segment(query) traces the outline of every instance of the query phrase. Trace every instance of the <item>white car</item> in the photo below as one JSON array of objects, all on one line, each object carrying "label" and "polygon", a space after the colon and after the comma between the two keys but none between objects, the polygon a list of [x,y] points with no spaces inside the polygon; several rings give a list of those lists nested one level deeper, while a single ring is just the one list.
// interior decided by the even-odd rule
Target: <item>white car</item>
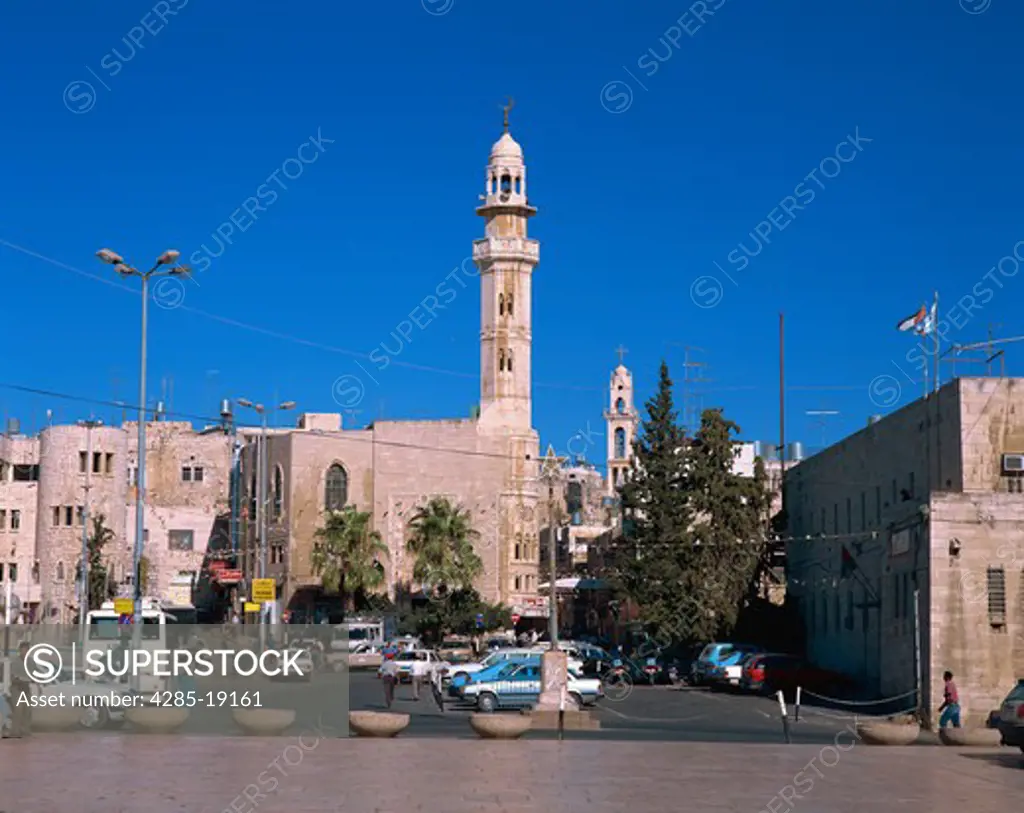
[{"label": "white car", "polygon": [[[411,682],[414,674],[427,679],[433,679],[434,675],[439,672],[442,677],[447,676],[451,669],[451,664],[440,659],[434,651],[421,649],[415,649],[399,653],[395,656],[394,660],[397,665],[398,678],[400,682]],[[378,677],[383,677],[384,663],[378,670]]]},{"label": "white car", "polygon": [[479,662],[457,664],[452,667],[452,678],[470,677],[487,668],[499,663],[513,659],[537,654],[534,649],[514,648],[506,648],[493,651]]},{"label": "white car", "polygon": [[[512,665],[494,680],[468,684],[462,690],[463,699],[476,704],[478,710],[486,714],[499,709],[530,708],[536,704],[541,694],[542,686],[542,668],[534,662],[516,666]],[[601,680],[585,678],[570,669],[567,682],[567,698],[580,707],[595,705],[603,695]]]},{"label": "white car", "polygon": [[[64,671],[54,682],[42,685],[36,684],[32,686],[33,694],[41,696],[63,696],[65,704],[82,703],[80,723],[83,728],[98,729],[121,726],[125,720],[125,709],[131,707],[131,698],[134,694],[126,684],[109,681],[100,681],[86,677],[82,672],[73,680],[70,671]],[[127,701],[122,703],[110,702],[111,698],[116,695]],[[83,698],[80,701],[72,698]],[[91,700],[85,698],[96,698]]]}]

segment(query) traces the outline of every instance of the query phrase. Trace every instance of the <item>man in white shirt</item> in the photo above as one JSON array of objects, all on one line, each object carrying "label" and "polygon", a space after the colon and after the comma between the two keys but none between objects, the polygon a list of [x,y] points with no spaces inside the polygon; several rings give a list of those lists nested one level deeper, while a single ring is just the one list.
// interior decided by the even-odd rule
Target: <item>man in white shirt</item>
[{"label": "man in white shirt", "polygon": [[411,672],[413,696],[413,700],[419,700],[421,686],[423,682],[429,679],[431,672],[428,656],[426,652],[418,652],[412,664]]},{"label": "man in white shirt", "polygon": [[398,666],[394,658],[386,658],[383,662],[381,668],[382,681],[384,688],[385,700],[386,708],[391,709],[394,700],[395,686],[398,680]]}]

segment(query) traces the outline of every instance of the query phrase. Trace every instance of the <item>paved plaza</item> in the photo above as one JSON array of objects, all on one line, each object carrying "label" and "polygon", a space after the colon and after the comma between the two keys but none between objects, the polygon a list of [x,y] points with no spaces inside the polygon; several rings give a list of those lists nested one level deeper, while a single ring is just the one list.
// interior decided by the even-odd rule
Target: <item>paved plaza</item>
[{"label": "paved plaza", "polygon": [[96,738],[85,735],[36,735],[29,739],[0,741],[0,800],[7,813],[306,813],[347,810],[363,813],[521,813],[543,811],[611,812],[631,809],[819,813],[947,813],[1005,813],[1018,808],[1024,795],[1024,770],[1020,753],[914,747],[877,748],[840,742],[842,748],[743,744],[519,741],[515,742],[445,741],[417,739],[373,740],[324,738],[311,732],[286,739],[149,736]]}]

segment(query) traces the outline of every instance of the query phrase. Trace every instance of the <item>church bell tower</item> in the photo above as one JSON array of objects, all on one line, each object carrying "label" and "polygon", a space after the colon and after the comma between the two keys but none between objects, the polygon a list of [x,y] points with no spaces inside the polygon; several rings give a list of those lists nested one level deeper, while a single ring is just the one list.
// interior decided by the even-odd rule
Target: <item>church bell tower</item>
[{"label": "church bell tower", "polygon": [[485,221],[485,236],[473,243],[473,260],[479,270],[481,286],[481,423],[490,428],[503,428],[511,432],[532,431],[531,367],[531,277],[539,258],[539,243],[527,237],[527,222],[537,211],[528,202],[526,171],[522,149],[509,133],[508,118],[510,105],[505,107],[504,132],[492,148],[485,176],[485,193],[479,197],[484,203],[475,210]]},{"label": "church bell tower", "polygon": [[619,363],[611,375],[609,394],[610,398],[609,408],[605,413],[608,440],[607,457],[607,493],[612,497],[624,481],[633,463],[633,444],[639,419],[633,400],[633,382],[631,373],[622,361],[626,351],[620,347],[618,351]]}]

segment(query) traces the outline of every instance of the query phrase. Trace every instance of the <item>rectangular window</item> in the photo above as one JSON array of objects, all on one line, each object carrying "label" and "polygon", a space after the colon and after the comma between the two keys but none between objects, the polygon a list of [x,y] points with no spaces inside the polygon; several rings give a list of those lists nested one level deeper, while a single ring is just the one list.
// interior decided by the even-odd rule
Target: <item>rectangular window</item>
[{"label": "rectangular window", "polygon": [[187,466],[181,468],[181,482],[192,482],[192,468]]},{"label": "rectangular window", "polygon": [[1004,626],[1006,622],[1006,593],[1005,570],[1001,565],[987,568],[987,584],[989,621],[991,626]]},{"label": "rectangular window", "polygon": [[9,578],[12,583],[17,583],[18,577],[18,565],[14,563],[8,565]]},{"label": "rectangular window", "polygon": [[27,464],[15,464],[13,467],[13,482],[37,482],[39,479],[39,466]]},{"label": "rectangular window", "polygon": [[877,525],[881,526],[882,506],[881,486],[875,486],[875,497],[876,517],[875,521]]},{"label": "rectangular window", "polygon": [[5,509],[0,509],[0,531],[6,530],[6,525],[7,513]]},{"label": "rectangular window", "polygon": [[79,473],[83,474],[87,472],[87,452],[83,451],[79,453]]},{"label": "rectangular window", "polygon": [[866,492],[862,491],[860,497],[860,512],[861,520],[860,518],[861,530],[866,530],[867,526],[867,511]]},{"label": "rectangular window", "polygon": [[97,474],[102,474],[102,452],[93,452],[92,469],[92,473]]},{"label": "rectangular window", "polygon": [[105,460],[104,471],[105,475],[112,475],[114,468],[114,453],[105,453]]},{"label": "rectangular window", "polygon": [[52,509],[53,520],[52,523],[53,527],[59,527],[61,523],[61,510],[60,506],[54,506]]},{"label": "rectangular window", "polygon": [[64,525],[68,527],[73,526],[74,516],[74,511],[72,506],[64,506]]},{"label": "rectangular window", "polygon": [[19,531],[21,524],[21,511],[17,509],[12,509],[11,514],[11,518],[10,527],[11,531]]},{"label": "rectangular window", "polygon": [[203,482],[204,478],[204,471],[202,467],[193,467],[193,482]]},{"label": "rectangular window", "polygon": [[6,570],[5,566],[3,562],[0,562],[0,583],[2,583],[4,579],[4,575]]},{"label": "rectangular window", "polygon": [[168,548],[172,551],[193,551],[193,538],[194,532],[191,530],[170,530],[168,534]]}]

